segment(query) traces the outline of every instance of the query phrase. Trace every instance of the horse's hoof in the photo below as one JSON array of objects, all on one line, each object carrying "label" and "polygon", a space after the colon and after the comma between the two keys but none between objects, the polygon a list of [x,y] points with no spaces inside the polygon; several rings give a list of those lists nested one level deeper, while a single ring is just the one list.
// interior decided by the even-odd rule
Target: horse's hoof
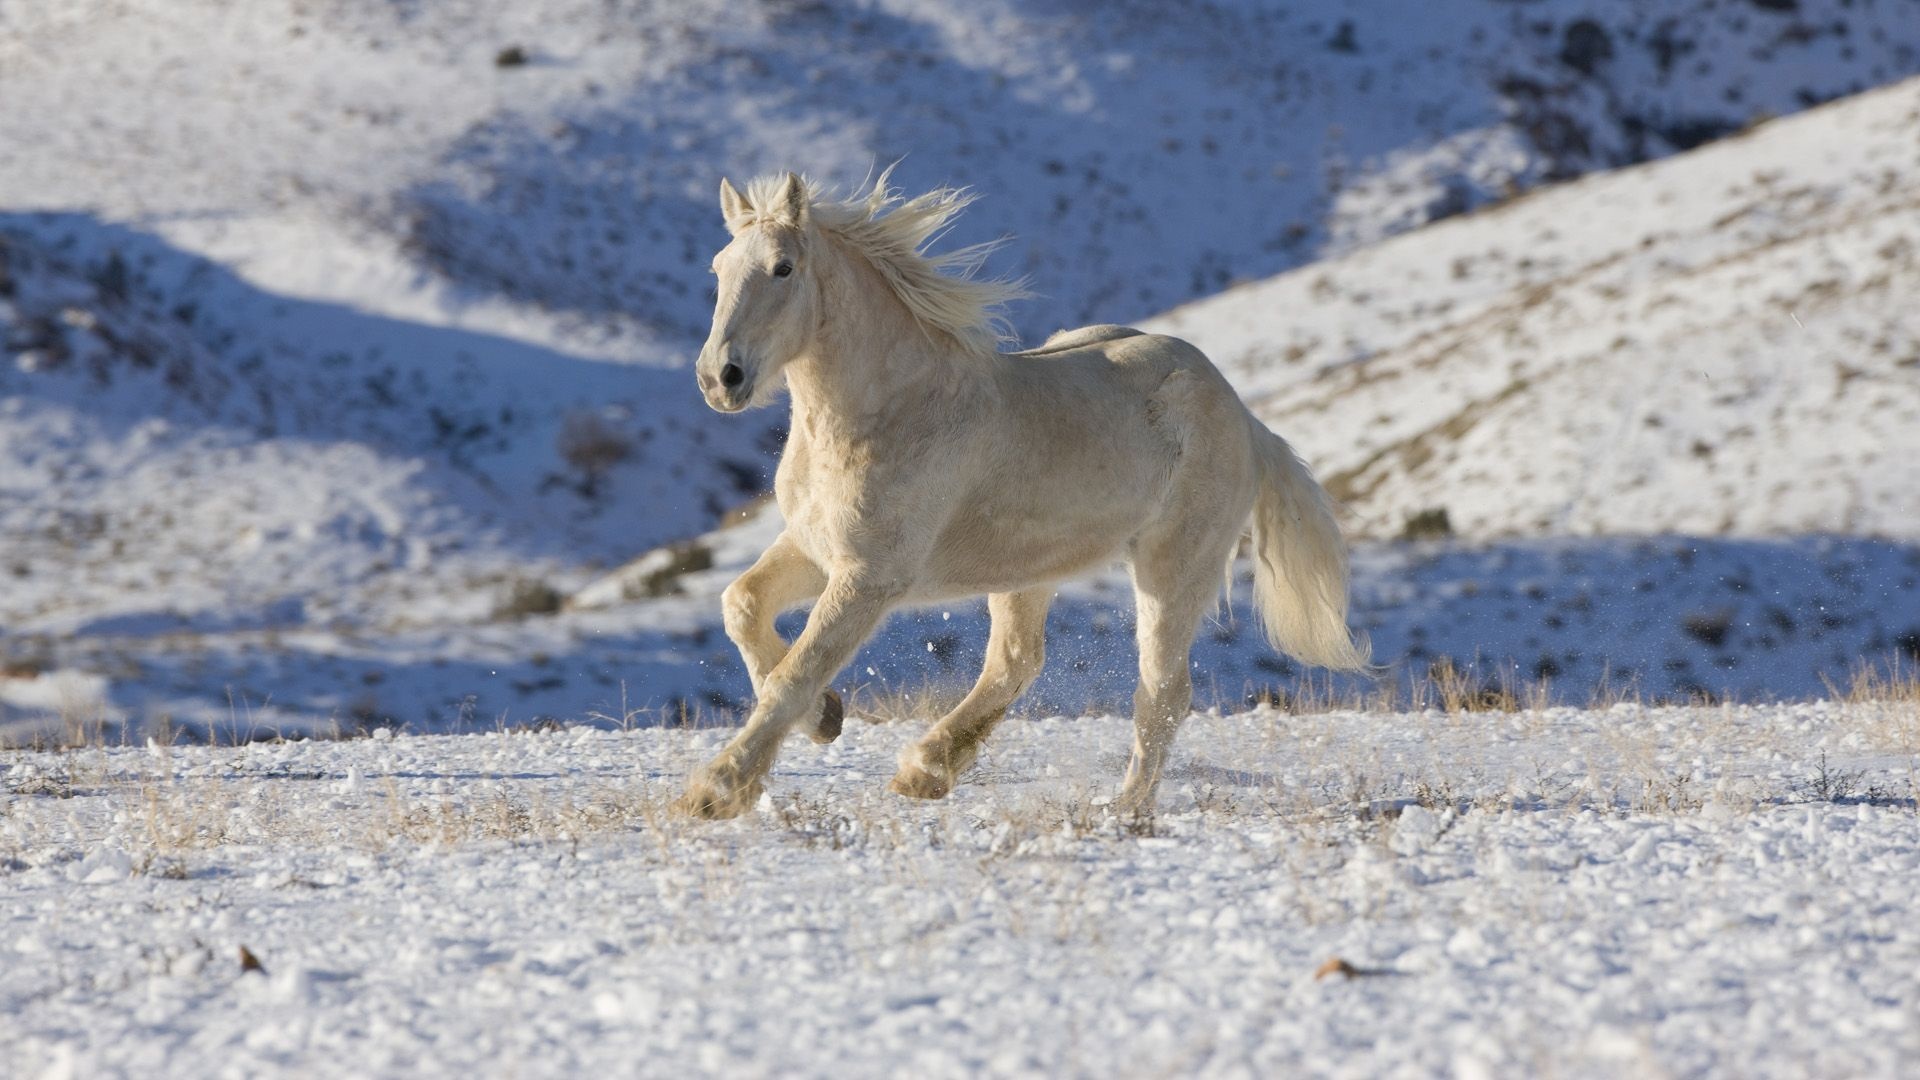
[{"label": "horse's hoof", "polygon": [[687,791],[674,804],[675,811],[686,816],[707,820],[720,820],[739,816],[757,803],[763,788],[758,782],[735,788],[724,788],[707,778],[699,778],[690,782]]},{"label": "horse's hoof", "polygon": [[808,734],[814,743],[825,744],[835,741],[842,733],[845,714],[843,700],[837,692],[828,689],[823,696],[822,710],[817,726]]},{"label": "horse's hoof", "polygon": [[898,772],[889,782],[888,789],[896,794],[912,798],[935,800],[944,798],[951,792],[952,782],[917,765],[903,764]]},{"label": "horse's hoof", "polygon": [[1127,786],[1109,803],[1109,809],[1119,817],[1136,819],[1151,818],[1154,814],[1157,802],[1157,790],[1143,786],[1139,787]]}]

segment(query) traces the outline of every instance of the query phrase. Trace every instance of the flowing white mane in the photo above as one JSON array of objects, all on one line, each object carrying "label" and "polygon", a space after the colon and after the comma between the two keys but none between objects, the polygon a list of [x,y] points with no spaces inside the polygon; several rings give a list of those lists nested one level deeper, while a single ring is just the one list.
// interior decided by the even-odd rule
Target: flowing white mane
[{"label": "flowing white mane", "polygon": [[[969,349],[989,351],[1016,338],[1001,309],[1004,304],[1028,296],[1023,282],[975,277],[986,259],[1006,241],[996,240],[934,255],[922,248],[938,238],[977,196],[965,188],[941,187],[910,199],[888,186],[891,168],[845,198],[829,197],[817,182],[803,177],[811,222],[865,258],[891,287],[897,297],[927,330],[949,336]],[[776,206],[786,173],[757,177],[747,186],[746,201],[753,207]]]}]

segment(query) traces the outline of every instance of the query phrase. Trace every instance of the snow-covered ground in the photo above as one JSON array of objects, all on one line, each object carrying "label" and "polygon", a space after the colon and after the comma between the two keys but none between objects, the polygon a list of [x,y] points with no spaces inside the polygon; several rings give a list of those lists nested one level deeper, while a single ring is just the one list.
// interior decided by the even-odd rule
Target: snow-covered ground
[{"label": "snow-covered ground", "polygon": [[1139,824],[1106,813],[1131,732],[1114,716],[1009,720],[970,782],[941,804],[911,803],[883,792],[895,753],[919,726],[852,724],[836,745],[792,747],[759,811],[737,822],[701,825],[664,813],[683,776],[727,734],[709,730],[565,730],[204,748],[178,746],[0,754],[0,1050],[13,1076],[861,1075],[1900,1076],[1920,1054],[1920,836],[1915,814],[1920,712],[1907,703],[1528,712],[1198,716],[1186,724],[1161,816]]}]

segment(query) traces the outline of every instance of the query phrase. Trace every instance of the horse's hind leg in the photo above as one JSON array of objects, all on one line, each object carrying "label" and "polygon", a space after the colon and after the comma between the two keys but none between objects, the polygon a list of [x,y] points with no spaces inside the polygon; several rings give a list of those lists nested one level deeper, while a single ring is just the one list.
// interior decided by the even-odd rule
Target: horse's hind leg
[{"label": "horse's hind leg", "polygon": [[1162,536],[1145,535],[1136,544],[1132,568],[1135,587],[1140,678],[1134,698],[1135,743],[1117,806],[1124,812],[1143,813],[1152,811],[1169,750],[1179,726],[1191,710],[1192,684],[1188,658],[1200,618],[1219,595],[1222,569],[1239,534],[1239,523],[1208,528],[1202,523],[1169,529]]},{"label": "horse's hind leg", "polygon": [[897,794],[933,800],[947,795],[960,775],[976,760],[980,745],[1039,673],[1044,665],[1045,620],[1054,592],[1050,585],[1019,592],[994,594],[989,597],[991,631],[983,671],[967,697],[903,753],[899,769],[888,787]]},{"label": "horse's hind leg", "polygon": [[[745,661],[756,698],[762,693],[766,677],[786,656],[790,647],[773,626],[778,615],[792,606],[818,597],[825,585],[826,575],[782,533],[757,561],[725,590],[722,600],[724,627]],[[839,695],[828,689],[823,697],[821,714],[813,725],[804,728],[815,742],[830,742],[840,734],[845,713]]]}]

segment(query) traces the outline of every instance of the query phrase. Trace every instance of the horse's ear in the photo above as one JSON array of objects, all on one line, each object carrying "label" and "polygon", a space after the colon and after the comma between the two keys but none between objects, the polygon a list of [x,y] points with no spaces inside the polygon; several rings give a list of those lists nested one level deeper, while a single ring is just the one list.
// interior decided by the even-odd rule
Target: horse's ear
[{"label": "horse's ear", "polygon": [[808,196],[806,184],[796,173],[789,171],[775,198],[777,220],[782,224],[796,228],[805,226],[808,210]]},{"label": "horse's ear", "polygon": [[723,219],[730,232],[737,235],[748,223],[752,214],[752,208],[744,196],[723,176],[720,181],[719,194]]}]

